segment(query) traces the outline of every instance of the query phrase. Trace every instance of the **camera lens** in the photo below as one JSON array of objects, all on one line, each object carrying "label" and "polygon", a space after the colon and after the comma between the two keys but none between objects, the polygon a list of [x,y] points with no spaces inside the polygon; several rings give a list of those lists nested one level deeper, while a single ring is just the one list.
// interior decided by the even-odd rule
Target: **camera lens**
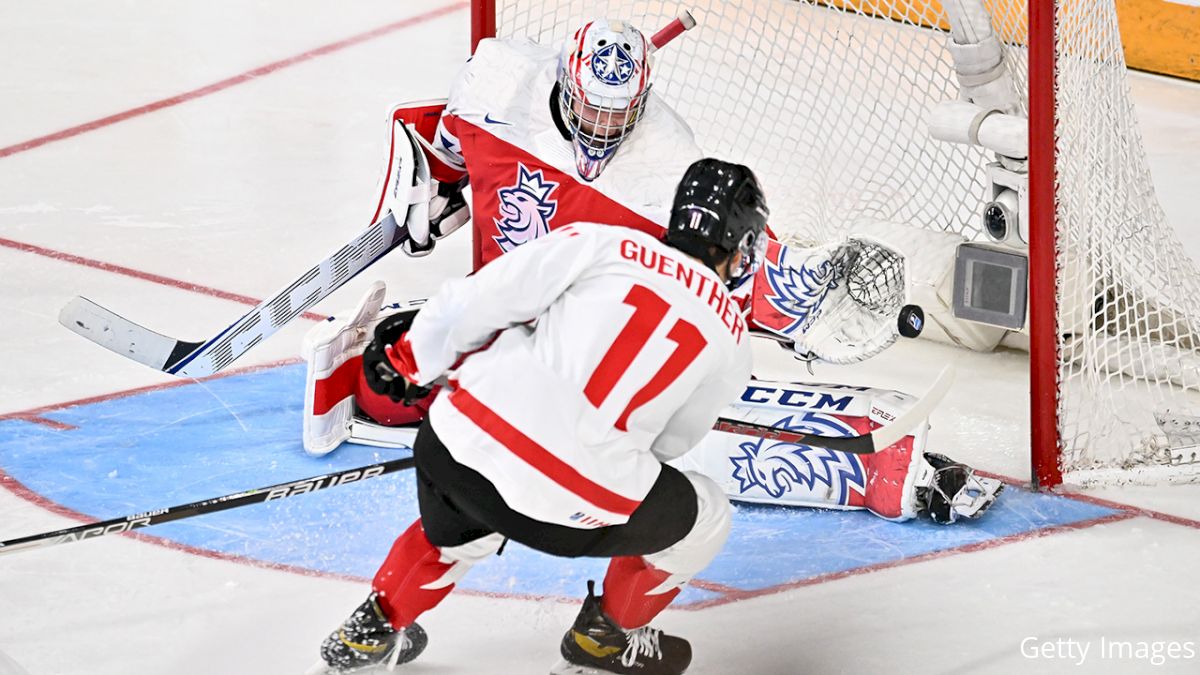
[{"label": "camera lens", "polygon": [[1009,226],[1009,216],[1008,209],[1002,204],[998,202],[990,202],[984,207],[983,217],[986,234],[995,241],[1002,242],[1007,238]]}]

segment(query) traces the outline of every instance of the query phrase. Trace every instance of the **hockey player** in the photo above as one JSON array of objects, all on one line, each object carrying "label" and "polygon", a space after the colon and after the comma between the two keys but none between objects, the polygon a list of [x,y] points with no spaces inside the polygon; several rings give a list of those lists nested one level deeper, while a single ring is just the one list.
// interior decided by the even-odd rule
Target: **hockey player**
[{"label": "hockey player", "polygon": [[[426,178],[418,187],[430,196],[428,203],[413,202],[411,186],[393,184],[400,172],[390,164],[374,220],[389,210],[407,225],[409,238],[403,249],[411,255],[426,255],[437,241],[470,220],[473,224],[475,269],[563,224],[584,220],[624,226],[662,237],[678,176],[702,154],[688,125],[652,90],[654,67],[647,38],[628,22],[600,19],[586,22],[560,46],[543,46],[524,39],[484,39],[453,82],[448,100],[402,105],[393,111],[391,158],[401,157],[410,144],[418,147]],[[866,321],[845,321],[833,310],[821,324],[823,339],[799,343],[794,339],[802,324],[786,316],[782,322],[757,321],[758,301],[751,309],[749,327],[774,333],[782,343],[821,357],[821,346],[839,342],[839,352],[864,358],[886,347],[896,336],[896,303],[878,303],[885,309],[868,314]],[[386,426],[418,423],[428,408],[428,399],[406,406],[372,392],[361,374],[352,381],[354,404],[362,415]],[[902,296],[903,281],[892,278],[888,286],[896,299]],[[470,209],[462,191],[471,185]],[[838,278],[826,277],[826,282],[836,287]]]},{"label": "hockey player", "polygon": [[[419,191],[396,183],[394,166],[389,172],[375,218],[387,211],[402,215],[411,237],[404,250],[413,255],[428,253],[436,241],[471,219],[474,230],[476,268],[565,224],[580,220],[625,226],[660,237],[666,224],[676,178],[701,154],[687,125],[652,90],[653,65],[645,37],[627,22],[598,20],[586,23],[558,49],[523,40],[485,39],[452,84],[448,101],[402,106],[393,112],[393,158],[414,147],[425,166]],[[904,260],[877,243],[856,240],[806,250],[770,243],[767,265],[738,299],[749,308],[747,327],[776,339],[805,358],[844,363],[865,359],[887,347],[897,337],[897,315],[904,301]],[[311,334],[304,446],[312,454],[326,453],[348,437],[355,420],[389,427],[418,424],[427,411],[432,397],[398,400],[374,392],[366,379],[373,374],[353,368],[366,336],[362,326],[321,325]],[[843,463],[861,473],[860,490],[834,491],[811,481],[804,495],[789,490],[783,503],[869,509],[885,518],[907,519],[921,512],[916,474],[931,472],[917,435],[912,444],[865,462],[848,455]],[[704,470],[727,469],[743,455],[738,442],[705,445]],[[371,324],[376,310],[368,308],[357,323]],[[412,202],[416,192],[432,195],[427,202]],[[469,183],[472,189],[470,210],[462,190]],[[730,489],[731,496],[749,498],[749,492]],[[732,477],[712,475],[726,486]]]},{"label": "hockey player", "polygon": [[591,583],[581,612],[562,640],[557,673],[609,672],[648,675],[683,673],[692,659],[689,643],[647,625],[722,548],[732,520],[728,501],[711,479],[662,464],[689,451],[712,426],[721,408],[746,386],[751,370],[749,336],[729,289],[748,278],[762,253],[767,210],[755,176],[744,166],[704,158],[689,167],[680,183],[664,241],[630,229],[583,223],[563,228],[496,261],[471,277],[447,282],[411,322],[382,323],[366,359],[380,392],[397,394],[447,377],[449,389],[436,399],[413,444],[421,518],[401,535],[374,578],[370,597],[322,644],[322,657],[333,673],[413,659],[426,646],[426,636],[414,620],[443,599],[470,566],[497,552],[506,537],[552,555],[612,558],[598,598]]},{"label": "hockey player", "polygon": [[[666,226],[675,186],[687,165],[702,156],[689,127],[651,89],[653,67],[648,42],[640,30],[625,22],[599,19],[585,23],[562,45],[544,46],[527,40],[485,39],[454,80],[447,100],[402,105],[393,111],[393,158],[396,146],[414,141],[421,147],[430,175],[428,217],[406,218],[410,237],[403,249],[411,255],[427,254],[436,241],[471,220],[474,231],[474,268],[570,222],[587,221],[630,227],[660,238]],[[374,420],[390,425],[418,422],[429,402],[408,408],[372,393],[361,378],[355,392],[357,407]],[[405,191],[393,189],[390,170],[375,218],[389,209],[398,214],[409,211]],[[471,185],[470,208],[462,191]]]},{"label": "hockey player", "polygon": [[625,22],[600,19],[583,24],[562,46],[544,46],[526,40],[488,39],[480,42],[474,54],[454,80],[447,101],[402,106],[393,112],[394,119],[406,121],[420,137],[441,199],[430,205],[435,224],[426,230],[421,222],[410,223],[410,253],[424,252],[449,229],[439,216],[450,211],[455,227],[465,221],[466,204],[457,191],[471,183],[476,267],[561,225],[586,219],[626,226],[662,236],[676,184],[687,165],[702,156],[689,127],[651,89],[653,67],[648,43],[642,32]]}]

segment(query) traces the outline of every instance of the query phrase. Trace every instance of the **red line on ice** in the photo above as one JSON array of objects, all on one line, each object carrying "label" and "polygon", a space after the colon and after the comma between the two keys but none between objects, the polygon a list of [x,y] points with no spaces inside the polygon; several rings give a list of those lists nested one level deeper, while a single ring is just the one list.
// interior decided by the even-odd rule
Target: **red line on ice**
[{"label": "red line on ice", "polygon": [[[1140,514],[1124,511],[1102,517],[1015,534],[915,556],[818,576],[760,589],[743,590],[695,578],[690,584],[700,589],[721,594],[721,597],[674,607],[681,610],[698,610],[829,582],[950,556],[984,550],[1008,544],[1130,519]],[[198,556],[291,573],[309,577],[328,578],[365,584],[369,582],[368,578],[317,570],[272,562],[197,547],[134,531],[120,534],[142,542]],[[93,522],[94,518],[57,503],[32,490],[0,469],[0,485],[16,496],[53,513],[80,522]],[[579,599],[561,596],[490,592],[459,589],[458,594],[484,597],[577,603]]]},{"label": "red line on ice", "polygon": [[773,594],[908,565],[998,547],[1006,544],[1034,539],[1064,532],[1073,531],[1134,518],[1137,514],[1123,511],[1098,518],[1044,528],[986,540],[958,547],[941,550],[852,569],[820,575],[796,581],[753,590],[733,590],[720,597],[682,606],[678,609],[697,610],[729,603]]},{"label": "red line on ice", "polygon": [[[1055,488],[1050,494],[1082,502],[1114,509],[1144,517],[1195,529],[1200,529],[1200,521],[1159,511],[1144,508],[1084,494]],[[981,475],[997,479],[1009,484],[1020,487],[1028,488],[1028,482],[1009,476],[983,471],[976,471]]]},{"label": "red line on ice", "polygon": [[[258,568],[285,572],[307,577],[334,579],[367,585],[371,578],[319,570],[269,561],[197,547],[137,531],[132,531],[119,534],[141,542],[200,557],[242,564]],[[0,468],[0,485],[15,496],[57,515],[82,523],[95,522],[95,518],[51,500],[29,488]],[[455,594],[479,597],[528,600],[537,602],[548,601],[579,604],[579,599],[566,596],[492,592],[467,589],[457,589]]]},{"label": "red line on ice", "polygon": [[114,392],[10,413],[0,414],[0,420],[16,419],[39,424],[62,430],[77,428],[71,425],[45,418],[42,414],[69,408],[123,398],[150,392],[157,391],[249,373],[290,365],[301,362],[298,356],[262,364],[235,368],[199,379],[181,379]]},{"label": "red line on ice", "polygon": [[[0,246],[38,255],[52,259],[110,272],[162,285],[252,306],[258,305],[262,300],[251,297],[233,293],[198,284],[183,281],[114,264],[83,257],[5,238],[0,238]],[[304,312],[301,316],[307,319],[317,321],[325,320],[326,316],[312,312]]]},{"label": "red line on ice", "polygon": [[69,138],[149,113],[200,98],[288,67],[301,63],[416,25],[456,12],[467,7],[468,2],[458,2],[395,22],[267,64],[235,76],[189,91],[53,133],[18,143],[0,149],[0,158],[26,151],[50,143]]},{"label": "red line on ice", "polygon": [[[1009,544],[1141,517],[1145,517],[1199,529],[1198,521],[1084,495],[1054,492],[1058,496],[1116,509],[1118,513],[1068,524],[1053,526],[857,568],[817,576],[759,589],[745,590],[697,578],[689,583],[696,588],[717,594],[721,597],[673,607],[680,610],[698,610],[904,566],[993,548]],[[198,556],[297,574],[302,576],[334,579],[366,584],[370,579],[255,559],[187,545],[135,531],[121,534],[143,542]],[[143,387],[2,415],[0,419],[18,419],[33,421],[42,413],[215,379],[297,363],[300,359],[294,358],[260,365],[235,369],[197,380],[182,380]],[[0,485],[16,496],[58,515],[82,522],[90,522],[96,519],[57,503],[31,490],[0,468]],[[579,603],[579,599],[562,596],[491,592],[459,589],[457,594],[481,597]],[[983,471],[979,473],[1022,487],[1025,481]]]},{"label": "red line on ice", "polygon": [[1195,529],[1200,529],[1200,521],[1131,505],[1120,503],[1097,497],[1082,494],[1067,492],[1055,492],[1056,495],[1083,502],[1115,509],[1132,514]]}]

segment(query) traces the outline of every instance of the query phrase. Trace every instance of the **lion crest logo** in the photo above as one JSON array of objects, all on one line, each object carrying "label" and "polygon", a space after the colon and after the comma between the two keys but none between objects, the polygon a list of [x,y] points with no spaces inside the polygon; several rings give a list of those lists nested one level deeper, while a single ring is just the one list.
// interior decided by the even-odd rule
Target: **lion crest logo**
[{"label": "lion crest logo", "polygon": [[493,219],[499,234],[492,237],[505,253],[521,245],[549,233],[550,222],[557,211],[557,201],[549,196],[558,188],[558,183],[545,180],[541,170],[530,171],[519,162],[517,184],[497,190],[500,217]]},{"label": "lion crest logo", "polygon": [[[744,494],[753,488],[759,488],[772,498],[777,498],[800,487],[811,490],[819,484],[831,491],[837,503],[844,505],[849,503],[852,491],[865,495],[866,487],[865,471],[860,459],[852,454],[798,444],[759,439],[753,442],[744,442],[739,445],[741,457],[729,457],[733,467],[731,477],[738,481],[739,492]],[[771,426],[803,433],[814,433],[829,436],[853,436],[858,433],[851,427],[835,417],[806,411],[801,415],[791,415],[780,420]]]},{"label": "lion crest logo", "polygon": [[792,319],[792,323],[779,331],[790,335],[797,327],[815,320],[819,314],[818,310],[827,293],[838,286],[836,270],[830,260],[820,260],[810,267],[806,262],[798,268],[791,266],[785,259],[789,252],[785,249],[780,252],[778,263],[767,258],[764,274],[771,292],[765,297],[771,307],[784,316]]}]

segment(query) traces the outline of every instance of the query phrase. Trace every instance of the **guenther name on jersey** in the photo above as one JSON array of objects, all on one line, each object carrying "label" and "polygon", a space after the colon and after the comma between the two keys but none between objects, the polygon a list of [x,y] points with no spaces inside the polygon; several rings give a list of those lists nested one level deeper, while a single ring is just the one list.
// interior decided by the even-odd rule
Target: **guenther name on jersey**
[{"label": "guenther name on jersey", "polygon": [[647,269],[680,282],[711,308],[722,322],[730,331],[736,341],[740,344],[745,326],[745,322],[738,305],[731,297],[724,285],[705,275],[698,273],[688,265],[680,263],[673,258],[653,250],[647,249],[633,240],[623,239],[620,244],[620,253],[623,258],[637,262]]}]

